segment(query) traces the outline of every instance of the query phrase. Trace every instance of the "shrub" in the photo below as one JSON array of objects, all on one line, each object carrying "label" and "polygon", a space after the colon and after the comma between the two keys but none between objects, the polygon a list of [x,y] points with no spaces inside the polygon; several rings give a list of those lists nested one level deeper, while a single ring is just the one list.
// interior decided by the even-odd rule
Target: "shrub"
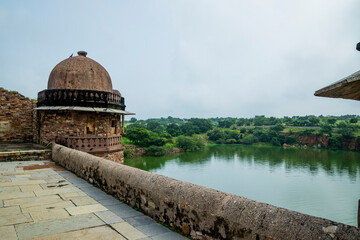
[{"label": "shrub", "polygon": [[155,146],[151,146],[146,149],[146,155],[149,156],[164,156],[167,152],[167,151],[165,147]]},{"label": "shrub", "polygon": [[232,138],[231,138],[229,139],[228,139],[225,141],[227,145],[228,144],[236,144],[237,142],[237,140]]},{"label": "shrub", "polygon": [[307,129],[302,131],[298,134],[303,135],[312,135],[314,133],[314,129]]},{"label": "shrub", "polygon": [[199,138],[193,137],[179,136],[176,141],[177,146],[185,151],[192,151],[201,150],[205,145],[203,141]]},{"label": "shrub", "polygon": [[287,144],[295,144],[297,141],[296,137],[292,136],[288,136],[285,141]]},{"label": "shrub", "polygon": [[270,130],[272,130],[278,132],[283,131],[284,130],[284,126],[280,124],[276,124],[276,125],[270,128]]},{"label": "shrub", "polygon": [[124,157],[131,157],[133,155],[134,151],[133,149],[124,149]]},{"label": "shrub", "polygon": [[337,136],[332,136],[334,137],[330,137],[329,140],[329,148],[337,150],[335,149],[342,149],[342,141],[341,137]]},{"label": "shrub", "polygon": [[332,133],[332,127],[330,125],[326,124],[324,125],[322,125],[319,131],[320,134],[326,134],[331,135]]},{"label": "shrub", "polygon": [[258,138],[252,135],[247,135],[249,136],[245,136],[242,140],[242,143],[246,144],[250,144],[248,145],[253,144],[259,142]]},{"label": "shrub", "polygon": [[220,139],[224,138],[224,132],[218,128],[216,128],[207,132],[207,136],[209,137],[209,140],[214,141],[216,141]]},{"label": "shrub", "polygon": [[281,143],[278,137],[273,137],[270,142],[272,145],[277,146],[281,146]]}]

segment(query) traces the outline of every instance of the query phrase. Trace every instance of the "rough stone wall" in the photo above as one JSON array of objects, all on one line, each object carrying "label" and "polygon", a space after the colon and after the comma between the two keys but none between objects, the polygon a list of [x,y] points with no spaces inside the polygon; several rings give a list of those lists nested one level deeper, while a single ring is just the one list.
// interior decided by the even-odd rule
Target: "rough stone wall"
[{"label": "rough stone wall", "polygon": [[117,163],[124,164],[124,154],[123,150],[119,150],[121,151],[118,151],[110,153],[98,153],[92,154],[95,156],[97,156]]},{"label": "rough stone wall", "polygon": [[152,217],[180,230],[196,239],[254,239],[258,240],[281,239],[307,239],[345,239],[360,239],[360,229],[347,225],[320,218],[307,215],[277,207],[238,196],[229,194],[148,172],[122,165],[85,153],[54,144],[52,148],[52,159],[74,173],[85,179],[93,182],[103,189],[130,204],[139,208]]},{"label": "rough stone wall", "polygon": [[[40,130],[40,134],[41,144],[47,144],[55,140],[56,136],[85,136],[86,127],[89,122],[94,122],[94,131],[93,135],[101,137],[111,135],[111,119],[114,118],[119,119],[119,116],[117,115],[106,113],[87,112],[75,111],[39,111],[38,115]],[[118,129],[120,129],[120,124],[117,120]]]},{"label": "rough stone wall", "polygon": [[29,161],[47,160],[51,160],[51,151],[49,150],[26,150],[28,151],[24,151],[4,152],[0,152],[0,162],[7,161]]},{"label": "rough stone wall", "polygon": [[33,129],[33,115],[32,111],[33,107],[33,104],[30,99],[25,97],[17,92],[8,91],[0,87],[0,142],[32,142],[34,134]]}]

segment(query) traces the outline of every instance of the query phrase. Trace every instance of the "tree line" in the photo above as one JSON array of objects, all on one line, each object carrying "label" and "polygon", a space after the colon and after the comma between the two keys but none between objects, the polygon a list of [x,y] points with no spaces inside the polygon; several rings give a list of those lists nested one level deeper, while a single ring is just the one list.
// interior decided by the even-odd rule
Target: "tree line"
[{"label": "tree line", "polygon": [[[300,136],[305,135],[326,135],[329,139],[329,148],[334,149],[343,149],[343,141],[349,141],[354,138],[357,143],[360,143],[360,116],[355,115],[333,116],[299,116],[278,118],[272,117],[266,117],[262,115],[251,118],[210,118],[206,119],[198,118],[183,119],[170,117],[166,118],[139,120],[132,118],[126,122],[124,144],[133,144],[139,147],[143,147],[147,148],[147,154],[157,156],[164,155],[168,149],[175,148],[180,148],[186,151],[196,151],[202,149],[207,143],[222,144],[245,144],[268,143],[275,146],[281,146],[284,144],[296,144]],[[131,154],[131,150],[127,150],[126,154]]]}]

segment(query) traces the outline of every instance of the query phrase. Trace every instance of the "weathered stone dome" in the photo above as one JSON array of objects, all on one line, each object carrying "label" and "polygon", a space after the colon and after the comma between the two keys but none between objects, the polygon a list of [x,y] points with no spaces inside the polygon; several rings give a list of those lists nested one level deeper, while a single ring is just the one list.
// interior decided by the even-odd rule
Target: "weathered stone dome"
[{"label": "weathered stone dome", "polygon": [[91,90],[113,92],[111,79],[108,73],[104,67],[95,61],[87,57],[86,58],[87,53],[83,51],[79,51],[78,54],[80,56],[70,57],[62,61],[54,67],[50,74],[48,82],[48,89],[68,89]]}]

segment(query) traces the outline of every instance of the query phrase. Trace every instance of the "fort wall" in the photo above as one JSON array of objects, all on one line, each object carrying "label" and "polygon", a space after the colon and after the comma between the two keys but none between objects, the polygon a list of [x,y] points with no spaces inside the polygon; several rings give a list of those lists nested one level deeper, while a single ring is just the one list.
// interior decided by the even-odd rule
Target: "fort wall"
[{"label": "fort wall", "polygon": [[30,99],[25,97],[17,92],[9,91],[5,90],[4,88],[0,88],[0,142],[33,142],[35,127],[33,118],[36,116],[32,109],[35,107],[36,103],[33,103]]},{"label": "fort wall", "polygon": [[81,177],[94,183],[105,191],[117,197],[127,203],[140,209],[156,220],[163,222],[188,234],[195,239],[254,239],[258,240],[273,239],[360,239],[360,229],[347,225],[277,207],[235,195],[218,191],[182,181],[119,164],[82,152],[67,148],[53,143],[52,150],[52,160]]}]

